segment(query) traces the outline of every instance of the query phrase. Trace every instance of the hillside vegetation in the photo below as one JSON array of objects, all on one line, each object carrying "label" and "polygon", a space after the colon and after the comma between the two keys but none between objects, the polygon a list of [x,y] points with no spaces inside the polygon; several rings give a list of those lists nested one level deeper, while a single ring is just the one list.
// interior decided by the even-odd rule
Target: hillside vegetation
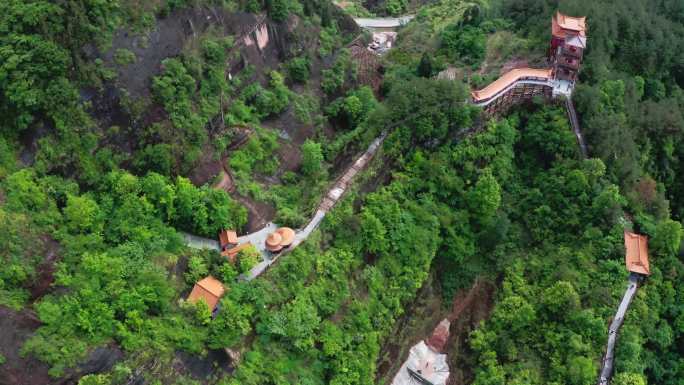
[{"label": "hillside vegetation", "polygon": [[[684,136],[684,8],[679,1],[565,1],[560,11],[589,17],[588,47],[574,97],[591,154],[583,160],[562,105],[535,99],[492,119],[468,102],[470,89],[485,85],[516,60],[543,66],[555,2],[544,0],[438,1],[428,4],[378,3],[392,14],[416,7],[416,19],[400,30],[396,46],[384,57],[380,90],[360,83],[355,55],[345,46],[360,34],[344,13],[326,0],[88,1],[7,0],[0,4],[0,310],[18,320],[0,333],[0,384],[76,383],[84,385],[162,384],[193,385],[376,384],[383,349],[405,317],[430,318],[409,310],[429,278],[446,305],[478,279],[496,286],[491,312],[457,348],[465,354],[453,383],[483,385],[554,384],[587,385],[596,383],[610,322],[627,282],[622,231],[629,229],[649,236],[652,275],[641,284],[619,336],[613,385],[681,385],[684,375],[684,269],[682,247]],[[257,217],[297,228],[306,223],[330,185],[368,144],[385,132],[388,136],[379,152],[313,234],[254,281],[239,279],[262,257],[253,251],[241,252],[235,265],[216,251],[187,248],[181,232],[214,238],[221,228],[246,233]],[[209,274],[228,287],[215,318],[205,303],[184,301],[195,282]],[[247,42],[243,31],[265,25],[269,43]],[[437,80],[437,74],[448,67],[457,72],[456,80]]]}]

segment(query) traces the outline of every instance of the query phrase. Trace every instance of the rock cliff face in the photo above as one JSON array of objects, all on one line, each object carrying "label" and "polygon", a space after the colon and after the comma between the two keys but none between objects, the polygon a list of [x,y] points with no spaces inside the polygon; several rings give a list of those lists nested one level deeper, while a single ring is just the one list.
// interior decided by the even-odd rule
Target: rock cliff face
[{"label": "rock cliff face", "polygon": [[445,351],[449,336],[450,323],[448,319],[443,319],[434,330],[431,336],[425,341],[428,346],[429,347],[437,352],[441,353]]},{"label": "rock cliff face", "polygon": [[[279,23],[273,22],[264,15],[239,12],[229,12],[220,7],[197,7],[175,11],[164,18],[158,19],[154,27],[146,33],[137,34],[125,29],[119,30],[115,35],[110,49],[101,52],[93,44],[84,48],[85,59],[92,60],[99,58],[110,68],[117,67],[117,86],[126,90],[133,98],[150,96],[151,78],[161,73],[161,63],[164,59],[180,55],[184,48],[195,39],[210,29],[235,37],[235,45],[241,49],[241,55],[252,59],[261,56],[263,61],[249,62],[257,67],[264,64],[276,64],[283,59],[296,55],[305,49],[318,45],[318,32],[315,27],[301,23],[300,18],[294,15]],[[343,11],[330,4],[333,18],[337,23],[342,33],[354,36],[361,31],[351,17]],[[136,58],[135,62],[125,66],[115,66],[114,54],[121,49],[126,49],[134,53]]]}]

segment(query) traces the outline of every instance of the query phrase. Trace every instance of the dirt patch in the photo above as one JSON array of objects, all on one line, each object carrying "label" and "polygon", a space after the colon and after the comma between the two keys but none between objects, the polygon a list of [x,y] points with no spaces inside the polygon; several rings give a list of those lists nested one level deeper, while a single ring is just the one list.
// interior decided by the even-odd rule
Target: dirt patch
[{"label": "dirt patch", "polygon": [[450,338],[447,348],[448,362],[450,369],[449,385],[462,385],[472,383],[474,377],[473,368],[475,364],[472,352],[468,344],[468,336],[478,325],[483,320],[488,319],[494,304],[494,296],[496,288],[494,284],[483,280],[478,280],[472,288],[466,292],[462,290],[456,295],[452,312],[449,317],[451,321]]},{"label": "dirt patch", "polygon": [[49,378],[47,365],[30,356],[22,358],[19,353],[21,348],[24,343],[41,324],[35,313],[29,310],[15,311],[0,305],[0,353],[5,357],[6,362],[0,366],[0,384],[7,385],[31,385],[64,384],[66,382]]},{"label": "dirt patch", "polygon": [[[230,177],[230,173],[228,169],[228,157],[224,156],[220,159],[216,159],[214,149],[211,144],[207,144],[202,152],[202,155],[197,165],[190,174],[189,178],[195,185],[200,186],[208,183],[217,176],[224,179],[226,176]],[[248,141],[253,131],[251,127],[239,125],[234,126],[227,130],[226,135],[232,134],[232,140],[228,145],[226,151],[228,153],[238,149]],[[235,188],[228,189],[214,185],[215,188],[222,188],[231,194]],[[219,179],[218,183],[223,183],[227,182]],[[220,175],[222,173],[228,175]]]},{"label": "dirt patch", "polygon": [[522,58],[513,58],[503,63],[501,70],[501,73],[505,73],[513,69],[529,67],[529,63],[526,59]]},{"label": "dirt patch", "polygon": [[190,374],[194,379],[206,380],[215,374],[222,372],[226,373],[233,372],[229,365],[231,361],[227,353],[221,349],[216,350],[209,350],[206,356],[193,355],[182,351],[177,352],[174,360],[173,367],[176,372],[180,374]]},{"label": "dirt patch", "polygon": [[314,136],[314,130],[312,126],[300,123],[294,115],[292,106],[287,111],[275,119],[270,119],[263,122],[263,126],[278,132],[280,146],[277,151],[276,155],[279,159],[280,165],[279,169],[276,175],[280,175],[287,171],[297,171],[301,165],[301,154],[300,147],[306,140]]},{"label": "dirt patch", "polygon": [[221,159],[216,159],[210,145],[207,145],[205,149],[202,153],[201,157],[197,165],[188,176],[190,180],[194,185],[199,186],[209,183],[218,175],[222,172],[223,168]]},{"label": "dirt patch", "polygon": [[218,181],[213,187],[217,189],[223,190],[229,193],[229,194],[235,191],[235,184],[232,177],[228,172],[221,170]]},{"label": "dirt patch", "polygon": [[249,197],[243,196],[237,193],[233,193],[232,197],[241,204],[248,210],[248,221],[246,227],[246,233],[256,232],[264,227],[275,218],[276,210],[273,206],[265,202],[255,200]]}]

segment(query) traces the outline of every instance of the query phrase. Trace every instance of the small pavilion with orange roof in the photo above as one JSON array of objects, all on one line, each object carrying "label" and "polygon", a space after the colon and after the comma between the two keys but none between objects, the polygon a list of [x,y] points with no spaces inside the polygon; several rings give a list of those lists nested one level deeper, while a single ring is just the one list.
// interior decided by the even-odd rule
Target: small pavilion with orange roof
[{"label": "small pavilion with orange roof", "polygon": [[236,246],[238,242],[237,232],[233,230],[224,229],[219,232],[219,244],[222,251],[229,249]]},{"label": "small pavilion with orange roof", "polygon": [[265,242],[266,248],[269,252],[276,253],[288,248],[293,242],[295,237],[295,231],[288,227],[281,227],[274,232],[268,235]]},{"label": "small pavilion with orange roof", "polygon": [[625,258],[626,267],[628,271],[646,276],[650,275],[650,269],[648,251],[648,239],[646,236],[626,231],[624,233],[624,242],[626,251]]},{"label": "small pavilion with orange roof", "polygon": [[200,300],[204,300],[213,314],[216,309],[219,301],[225,292],[223,284],[212,276],[208,276],[196,283],[187,299],[188,302],[195,303]]}]

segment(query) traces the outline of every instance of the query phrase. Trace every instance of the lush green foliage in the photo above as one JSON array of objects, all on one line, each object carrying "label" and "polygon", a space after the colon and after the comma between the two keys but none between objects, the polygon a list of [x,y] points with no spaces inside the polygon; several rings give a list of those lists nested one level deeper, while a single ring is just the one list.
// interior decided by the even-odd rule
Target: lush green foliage
[{"label": "lush green foliage", "polygon": [[310,60],[306,57],[300,57],[290,60],[286,65],[287,70],[289,76],[293,81],[301,83],[306,83],[310,75]]},{"label": "lush green foliage", "polygon": [[453,60],[460,60],[468,64],[478,64],[484,57],[486,45],[486,37],[482,30],[475,26],[469,25],[464,26],[459,24],[454,24],[444,29],[440,35],[441,41],[441,47],[446,51],[448,56]]},{"label": "lush green foliage", "polygon": [[[644,0],[602,3],[578,0],[562,3],[563,10],[589,14],[590,42],[575,99],[594,159],[581,160],[563,110],[532,104],[507,119],[484,123],[477,132],[478,110],[464,103],[468,96],[465,84],[431,79],[449,63],[477,67],[485,58],[487,38],[499,47],[511,38],[511,47],[548,46],[548,21],[556,4],[545,0],[476,2],[441,0],[422,9],[390,54],[380,103],[370,88],[357,85],[354,64],[347,50],[335,51],[343,40],[330,3],[310,0],[211,2],[235,10],[267,11],[273,21],[282,22],[297,13],[302,24],[320,33],[314,48],[329,67],[321,70],[314,52],[288,52],[281,72],[304,94],[293,95],[280,72],[247,66],[228,80],[226,67],[236,56],[233,41],[214,28],[196,36],[179,57],[164,59],[159,74],[152,79],[152,101],[131,100],[122,91],[121,106],[131,118],[131,127],[99,127],[80,99],[78,82],[103,87],[116,74],[101,61],[83,64],[81,47],[94,40],[103,45],[116,26],[151,26],[150,12],[161,10],[166,14],[195,2],[169,1],[136,7],[120,1],[6,1],[0,4],[0,258],[0,305],[17,309],[31,305],[43,324],[21,349],[49,364],[55,377],[78,365],[94,347],[112,343],[125,351],[126,359],[108,372],[84,376],[79,384],[120,385],[141,371],[148,382],[195,384],[196,380],[176,372],[178,350],[201,356],[209,349],[233,348],[244,354],[234,373],[215,371],[207,381],[223,384],[373,384],[382,347],[430,274],[436,276],[446,300],[481,275],[501,283],[491,315],[467,339],[474,384],[594,384],[607,333],[607,325],[625,285],[622,232],[625,225],[650,236],[653,275],[639,289],[618,343],[615,385],[678,384],[684,376],[682,354],[684,321],[681,249],[682,225],[669,216],[682,217],[682,51],[682,8],[670,0],[651,5]],[[377,160],[329,214],[320,229],[258,279],[247,282],[238,278],[262,259],[254,248],[241,252],[234,266],[217,252],[185,249],[177,229],[214,238],[220,228],[244,229],[248,213],[222,190],[195,186],[185,177],[201,161],[220,158],[241,128],[252,133],[244,145],[226,154],[238,193],[276,206],[275,223],[297,227],[305,224],[329,184],[329,176],[382,132],[389,134]],[[221,280],[228,288],[215,319],[204,302],[193,305],[182,300],[195,282],[209,274]],[[289,109],[313,134],[299,146],[269,127]],[[34,167],[25,167],[21,133],[40,131]],[[302,161],[286,172],[277,153],[296,150]],[[131,51],[113,50],[114,61],[124,67],[138,64]],[[46,267],[58,259],[54,287],[41,287]],[[388,14],[405,12],[407,1],[386,1]],[[488,82],[487,74],[472,76],[472,82]]]}]

